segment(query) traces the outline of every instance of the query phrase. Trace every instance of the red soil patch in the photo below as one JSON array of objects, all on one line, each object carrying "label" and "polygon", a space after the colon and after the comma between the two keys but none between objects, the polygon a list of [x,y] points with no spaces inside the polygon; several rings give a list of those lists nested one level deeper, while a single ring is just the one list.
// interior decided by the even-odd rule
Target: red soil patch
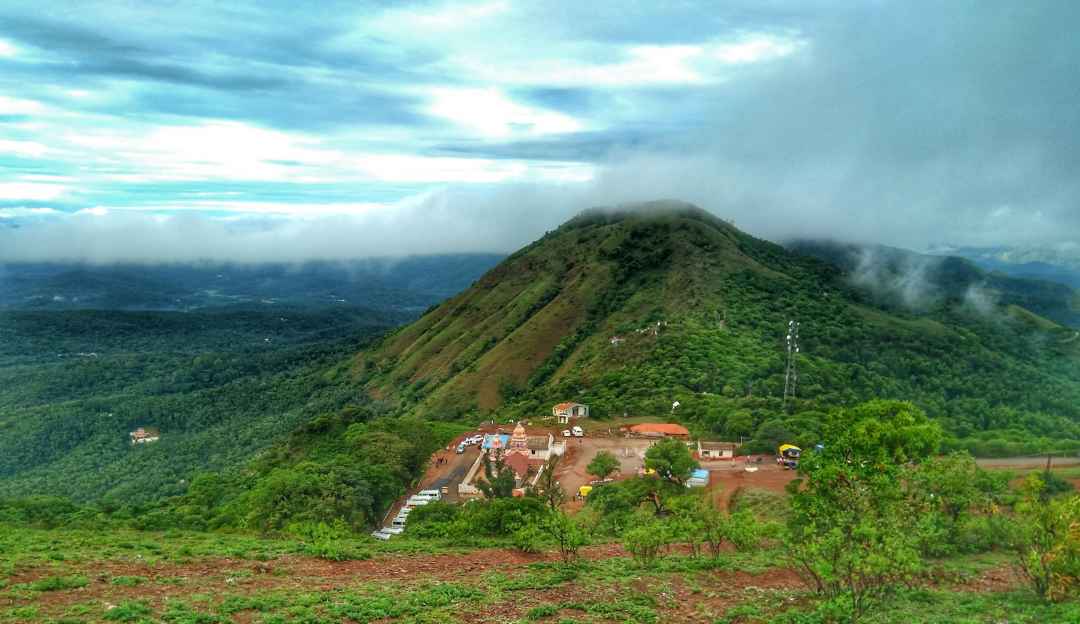
[{"label": "red soil patch", "polygon": [[774,464],[770,464],[765,461],[757,465],[759,469],[755,472],[747,472],[743,470],[744,464],[741,460],[736,460],[732,467],[714,468],[715,463],[703,465],[710,470],[710,489],[720,488],[720,502],[724,509],[728,509],[733,493],[741,487],[761,489],[783,494],[788,483],[795,479],[797,475],[796,471],[785,470]]}]

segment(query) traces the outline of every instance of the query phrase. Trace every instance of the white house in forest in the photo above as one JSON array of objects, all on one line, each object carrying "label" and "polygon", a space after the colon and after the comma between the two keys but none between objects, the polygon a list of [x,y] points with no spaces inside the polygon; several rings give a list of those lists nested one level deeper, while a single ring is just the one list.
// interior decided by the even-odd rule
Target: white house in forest
[{"label": "white house in forest", "polygon": [[160,439],[160,433],[158,429],[154,428],[148,428],[140,427],[130,433],[131,444],[143,444],[155,442]]},{"label": "white house in forest", "polygon": [[587,418],[589,414],[589,409],[587,405],[570,402],[556,404],[552,409],[552,413],[558,420],[558,424],[568,424],[571,418]]}]

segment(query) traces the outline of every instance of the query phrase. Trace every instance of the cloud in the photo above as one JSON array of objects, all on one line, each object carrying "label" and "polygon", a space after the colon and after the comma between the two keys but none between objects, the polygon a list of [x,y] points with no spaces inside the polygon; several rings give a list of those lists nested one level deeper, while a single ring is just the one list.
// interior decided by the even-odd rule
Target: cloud
[{"label": "cloud", "polygon": [[127,262],[189,262],[206,260],[245,262],[296,262],[314,259],[338,259],[430,253],[490,251],[503,252],[529,243],[532,233],[553,228],[574,214],[577,208],[570,194],[557,199],[550,188],[521,185],[494,190],[441,192],[387,205],[342,205],[303,210],[303,218],[295,219],[288,206],[253,206],[236,216],[212,218],[200,213],[170,215],[92,208],[58,218],[27,220],[17,229],[0,229],[0,263],[52,261]]},{"label": "cloud", "polygon": [[463,126],[474,129],[486,138],[506,138],[516,134],[536,135],[572,133],[582,129],[582,124],[570,116],[527,106],[514,102],[497,88],[481,89],[435,89],[432,93],[432,101],[427,110],[435,116],[445,118]]},{"label": "cloud", "polygon": [[[233,3],[208,5],[99,3],[91,21],[77,3],[43,14],[38,3],[12,2],[0,7],[0,206],[72,212],[103,207],[105,216],[7,216],[3,253],[38,254],[26,240],[69,258],[76,251],[97,258],[129,254],[150,259],[152,249],[118,236],[117,231],[145,233],[162,257],[283,255],[464,249],[511,250],[585,207],[668,197],[691,201],[758,235],[774,239],[821,237],[904,246],[1026,244],[1052,247],[1080,242],[1080,107],[1075,106],[1080,40],[1069,30],[1080,15],[1074,4],[990,2],[767,3],[737,0],[725,4],[682,2],[662,9],[635,3],[416,2],[402,5]],[[214,250],[185,235],[214,241]]]},{"label": "cloud", "polygon": [[45,201],[57,199],[67,192],[67,187],[58,185],[18,182],[13,183],[0,183],[0,201],[15,200],[36,200]]}]

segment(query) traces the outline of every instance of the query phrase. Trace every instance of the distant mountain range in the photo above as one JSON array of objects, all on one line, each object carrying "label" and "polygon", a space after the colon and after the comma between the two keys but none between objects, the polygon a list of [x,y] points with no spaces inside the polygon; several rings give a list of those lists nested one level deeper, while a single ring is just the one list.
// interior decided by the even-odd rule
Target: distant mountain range
[{"label": "distant mountain range", "polygon": [[187,310],[243,306],[270,307],[276,305],[319,307],[344,305],[415,314],[469,286],[472,281],[503,258],[492,254],[459,254],[296,264],[174,264],[152,265],[117,264],[107,265],[79,264],[0,264],[0,309],[30,309]]},{"label": "distant mountain range", "polygon": [[1064,247],[1055,248],[1043,247],[951,247],[945,246],[932,249],[930,253],[962,257],[973,261],[981,267],[991,271],[996,271],[1017,277],[1047,280],[1063,283],[1074,288],[1080,288],[1080,248]]}]

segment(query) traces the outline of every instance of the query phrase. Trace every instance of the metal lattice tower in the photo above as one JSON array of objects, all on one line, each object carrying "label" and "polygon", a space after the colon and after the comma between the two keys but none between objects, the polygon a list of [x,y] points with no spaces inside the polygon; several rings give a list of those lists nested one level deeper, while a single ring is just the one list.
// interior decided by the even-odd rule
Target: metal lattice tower
[{"label": "metal lattice tower", "polygon": [[794,398],[796,394],[798,379],[797,360],[797,356],[800,352],[799,333],[800,323],[794,320],[790,320],[788,325],[786,338],[787,358],[783,404],[785,407],[789,398]]}]

